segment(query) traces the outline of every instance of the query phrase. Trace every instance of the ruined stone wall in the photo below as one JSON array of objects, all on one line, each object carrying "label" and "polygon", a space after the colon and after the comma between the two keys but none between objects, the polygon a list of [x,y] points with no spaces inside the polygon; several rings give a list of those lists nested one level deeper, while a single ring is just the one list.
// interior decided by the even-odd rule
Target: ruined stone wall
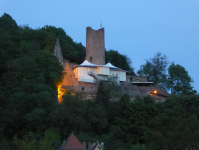
[{"label": "ruined stone wall", "polygon": [[82,84],[82,86],[62,86],[62,88],[66,89],[70,89],[76,91],[74,92],[79,92],[92,93],[96,93],[97,89],[97,85],[93,85],[95,84],[88,86],[85,85],[87,84]]},{"label": "ruined stone wall", "polygon": [[59,42],[59,38],[58,40],[57,38],[54,50],[54,56],[56,56],[59,62],[63,65],[63,60],[64,62],[63,57],[60,44]]},{"label": "ruined stone wall", "polygon": [[128,76],[127,74],[126,79],[127,84],[128,83],[135,82],[147,82],[147,77],[145,76]]},{"label": "ruined stone wall", "polygon": [[105,50],[104,33],[104,28],[102,28],[98,30],[94,30],[90,27],[87,27],[86,30],[86,60],[90,62],[91,63],[99,65],[105,65]]},{"label": "ruined stone wall", "polygon": [[65,62],[64,67],[65,65],[64,69],[66,73],[63,80],[62,86],[77,86],[78,84],[78,82],[76,78],[75,79],[75,75],[73,71],[72,67],[69,62],[65,61],[63,62]]}]

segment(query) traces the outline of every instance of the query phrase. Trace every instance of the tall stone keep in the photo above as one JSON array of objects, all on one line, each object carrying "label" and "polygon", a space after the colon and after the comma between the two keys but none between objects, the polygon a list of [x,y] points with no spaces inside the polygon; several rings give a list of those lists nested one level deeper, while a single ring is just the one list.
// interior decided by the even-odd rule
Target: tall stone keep
[{"label": "tall stone keep", "polygon": [[104,33],[104,28],[103,28],[96,30],[92,29],[91,27],[87,27],[86,30],[86,60],[90,62],[91,63],[99,65],[105,65],[105,50]]}]

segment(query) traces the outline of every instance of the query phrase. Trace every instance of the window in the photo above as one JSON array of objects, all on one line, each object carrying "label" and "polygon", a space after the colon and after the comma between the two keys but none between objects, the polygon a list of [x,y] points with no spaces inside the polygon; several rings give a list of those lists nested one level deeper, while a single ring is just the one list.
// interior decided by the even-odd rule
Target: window
[{"label": "window", "polygon": [[90,61],[92,61],[92,56],[90,56]]}]

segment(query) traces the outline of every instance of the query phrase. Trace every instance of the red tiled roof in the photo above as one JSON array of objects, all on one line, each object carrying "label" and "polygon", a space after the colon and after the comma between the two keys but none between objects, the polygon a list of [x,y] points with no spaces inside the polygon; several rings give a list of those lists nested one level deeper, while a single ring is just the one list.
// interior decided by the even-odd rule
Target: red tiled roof
[{"label": "red tiled roof", "polygon": [[74,134],[71,134],[67,139],[65,143],[61,146],[59,150],[82,150],[83,148],[82,142],[81,144],[80,141],[76,138]]}]

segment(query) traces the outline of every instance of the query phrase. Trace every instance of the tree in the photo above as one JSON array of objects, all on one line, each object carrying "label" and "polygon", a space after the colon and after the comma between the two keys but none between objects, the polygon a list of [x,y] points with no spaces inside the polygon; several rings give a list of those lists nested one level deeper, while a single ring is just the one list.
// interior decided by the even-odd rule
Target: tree
[{"label": "tree", "polygon": [[42,35],[42,40],[45,46],[51,51],[49,52],[53,52],[56,39],[57,37],[60,41],[60,43],[62,51],[63,57],[71,62],[76,63],[81,63],[85,60],[85,56],[86,52],[85,53],[86,48],[80,43],[74,42],[72,38],[66,34],[66,32],[61,28],[57,28],[53,26],[45,26],[39,30]]},{"label": "tree", "polygon": [[96,94],[95,101],[98,103],[96,104],[102,105],[107,109],[108,109],[109,103],[110,93],[110,89],[108,88],[106,88],[106,82],[100,81]]},{"label": "tree", "polygon": [[8,30],[12,30],[18,28],[16,21],[12,19],[12,18],[9,14],[3,13],[5,14],[1,16],[0,19],[0,28]]},{"label": "tree", "polygon": [[124,54],[123,55],[119,53],[117,52],[119,51],[113,50],[108,50],[110,51],[105,51],[105,57],[106,63],[110,62],[111,63],[115,66],[116,66],[124,70],[129,71],[130,71],[131,74],[135,75],[134,70],[131,66],[132,64],[132,62],[130,58]]},{"label": "tree", "polygon": [[147,76],[147,80],[154,83],[154,85],[161,87],[161,88],[166,89],[166,80],[167,76],[166,74],[168,62],[167,59],[169,58],[166,55],[161,53],[162,52],[156,52],[158,53],[153,56],[155,57],[148,60],[147,59],[145,65],[142,65],[140,70],[137,71],[137,74],[143,76]]},{"label": "tree", "polygon": [[187,114],[185,110],[180,106],[175,106],[174,108],[170,109],[165,109],[165,111],[157,116],[153,117],[149,122],[148,127],[147,125],[148,131],[147,129],[144,136],[146,143],[146,145],[149,150],[172,149],[178,150],[187,149],[198,149],[198,147],[199,141],[198,143],[199,135],[199,120],[198,120],[196,115],[195,114],[187,116]]},{"label": "tree", "polygon": [[192,90],[191,82],[193,82],[191,78],[188,74],[188,70],[187,72],[184,67],[178,64],[175,65],[174,62],[169,66],[168,71],[168,80],[167,85],[169,90],[170,88],[172,94],[173,93],[178,93],[182,92],[183,89],[185,89],[189,91]]},{"label": "tree", "polygon": [[107,117],[107,112],[104,106],[102,105],[96,104],[94,101],[94,103],[87,107],[87,118],[88,122],[91,126],[91,131],[95,133],[100,134],[104,133],[104,131],[106,128],[108,124]]},{"label": "tree", "polygon": [[120,110],[122,110],[121,113],[120,117],[117,117],[116,120],[117,126],[119,126],[122,130],[124,134],[124,138],[123,139],[127,145],[128,146],[132,145],[138,143],[136,142],[143,143],[143,139],[142,137],[144,134],[145,129],[148,125],[148,123],[152,117],[153,117],[156,115],[156,111],[155,104],[152,98],[148,96],[143,99],[144,100],[138,99],[136,99],[130,102],[130,97],[126,94],[124,94],[121,98],[119,102],[120,102],[121,106]]},{"label": "tree", "polygon": [[187,114],[192,115],[192,114],[196,114],[199,119],[199,95],[195,93],[189,94],[187,95],[183,93],[182,93],[178,95],[174,94],[170,95],[165,102],[164,102],[160,104],[159,105],[159,112],[163,113],[164,109],[170,109],[176,106],[181,106],[185,109]]},{"label": "tree", "polygon": [[[2,94],[0,100],[0,115],[1,113],[0,122],[3,124],[0,128],[0,140],[5,139],[11,139],[14,135],[18,135],[20,137],[27,132],[42,133],[47,127],[46,120],[47,116],[51,111],[52,106],[56,103],[56,92],[57,94],[56,82],[58,82],[62,79],[62,75],[63,67],[58,61],[55,61],[55,57],[46,50],[41,50],[30,56],[28,53],[27,53],[15,59],[10,59],[4,62],[7,67],[1,76],[0,81],[1,88],[0,94]],[[22,46],[18,47],[20,49],[28,50],[29,47],[27,43],[22,42]]]},{"label": "tree", "polygon": [[85,130],[87,128],[87,124],[85,119],[86,111],[86,103],[87,102],[83,101],[83,95],[79,93],[75,93],[75,95],[74,96],[72,92],[66,92],[63,96],[63,100],[61,104],[65,108],[67,109],[67,114],[65,118],[65,122],[67,126],[67,127],[65,128],[70,129],[69,133],[72,131],[77,132],[83,130]]},{"label": "tree", "polygon": [[44,150],[53,150],[59,148],[61,144],[60,140],[60,136],[58,132],[57,131],[52,129],[49,129],[45,131],[44,135],[45,136],[41,138],[40,136],[30,132],[28,134],[24,135],[22,139],[20,139],[16,136],[14,136],[13,141],[14,150],[31,150],[35,149]]}]

